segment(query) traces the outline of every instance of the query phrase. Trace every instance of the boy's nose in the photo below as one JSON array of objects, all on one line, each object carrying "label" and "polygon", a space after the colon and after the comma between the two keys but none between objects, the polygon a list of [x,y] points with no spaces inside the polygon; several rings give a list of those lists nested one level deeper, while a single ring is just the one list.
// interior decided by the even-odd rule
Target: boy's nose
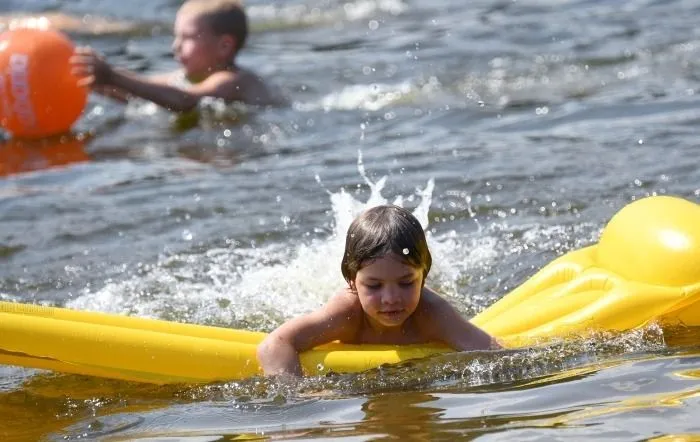
[{"label": "boy's nose", "polygon": [[394,305],[400,303],[400,299],[401,299],[400,295],[396,289],[389,287],[388,286],[382,295],[381,301],[382,299],[382,304],[387,305]]}]

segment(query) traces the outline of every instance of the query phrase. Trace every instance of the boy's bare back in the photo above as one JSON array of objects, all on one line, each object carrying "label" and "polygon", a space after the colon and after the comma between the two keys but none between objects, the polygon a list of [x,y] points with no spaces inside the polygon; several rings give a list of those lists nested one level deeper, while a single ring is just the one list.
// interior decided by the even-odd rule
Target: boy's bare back
[{"label": "boy's bare back", "polygon": [[236,77],[236,82],[242,95],[241,101],[248,104],[267,106],[283,105],[287,104],[286,100],[282,93],[277,89],[266,84],[262,78],[250,70],[239,68],[235,71]]}]

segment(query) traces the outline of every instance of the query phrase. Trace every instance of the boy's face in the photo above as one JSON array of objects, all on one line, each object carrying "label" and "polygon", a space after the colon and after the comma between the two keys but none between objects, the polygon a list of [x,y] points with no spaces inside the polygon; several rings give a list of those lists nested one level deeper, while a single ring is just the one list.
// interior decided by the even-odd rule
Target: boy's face
[{"label": "boy's face", "polygon": [[203,79],[216,70],[228,65],[232,62],[231,55],[231,48],[232,42],[230,36],[219,36],[214,34],[200,15],[189,11],[182,11],[177,14],[174,26],[174,40],[172,46],[175,57],[182,65],[188,78]]},{"label": "boy's face", "polygon": [[395,255],[391,254],[374,260],[363,266],[357,273],[354,283],[356,291],[363,309],[375,327],[384,328],[392,328],[401,326],[416,310],[421,296],[423,275],[421,270],[406,264]]}]

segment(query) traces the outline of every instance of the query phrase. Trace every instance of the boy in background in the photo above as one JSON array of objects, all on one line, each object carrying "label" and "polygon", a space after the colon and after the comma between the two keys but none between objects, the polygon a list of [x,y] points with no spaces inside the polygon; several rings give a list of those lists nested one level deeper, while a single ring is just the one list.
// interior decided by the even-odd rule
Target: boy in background
[{"label": "boy in background", "polygon": [[282,97],[276,96],[260,77],[248,70],[241,68],[236,62],[236,57],[246,41],[248,30],[247,16],[239,0],[187,0],[177,12],[174,27],[174,39],[172,47],[176,59],[181,65],[181,69],[171,73],[147,77],[128,70],[113,67],[100,55],[89,47],[77,48],[71,60],[74,74],[78,76],[80,85],[90,87],[96,92],[121,100],[127,100],[132,96],[140,97],[174,112],[186,112],[195,108],[203,97],[221,98],[226,102],[239,101],[248,104],[265,106],[284,104]]}]

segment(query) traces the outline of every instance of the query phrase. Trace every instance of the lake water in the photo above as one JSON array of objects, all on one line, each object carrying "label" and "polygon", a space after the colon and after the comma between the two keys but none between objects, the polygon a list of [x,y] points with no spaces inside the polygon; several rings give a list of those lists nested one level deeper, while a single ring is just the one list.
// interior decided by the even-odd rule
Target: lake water
[{"label": "lake water", "polygon": [[[205,105],[199,122],[174,121],[170,115],[144,103],[125,107],[95,96],[75,128],[78,137],[63,146],[71,154],[64,167],[46,168],[51,162],[38,155],[33,172],[9,175],[0,180],[0,299],[267,331],[288,318],[318,307],[343,284],[339,268],[343,233],[356,209],[385,200],[417,209],[427,224],[435,265],[428,280],[468,317],[483,310],[560,254],[594,243],[608,219],[628,202],[649,195],[667,194],[700,201],[700,155],[697,140],[700,117],[700,54],[699,3],[685,0],[562,0],[500,1],[303,0],[286,2],[247,2],[253,33],[239,60],[281,88],[293,104],[285,109],[220,108],[216,103]],[[158,387],[0,366],[0,434],[3,440],[66,440],[219,441],[247,439],[418,440],[697,440],[700,436],[700,350],[697,330],[662,331],[651,325],[646,329],[535,349],[443,356],[361,374],[307,379],[293,385],[260,378],[216,385]],[[99,48],[116,64],[149,73],[172,69],[169,28],[179,1],[36,0],[3,2],[0,12],[53,10],[73,15],[96,14],[136,24],[134,32],[102,35],[74,31],[73,40]],[[0,149],[23,149],[7,141]]]}]

